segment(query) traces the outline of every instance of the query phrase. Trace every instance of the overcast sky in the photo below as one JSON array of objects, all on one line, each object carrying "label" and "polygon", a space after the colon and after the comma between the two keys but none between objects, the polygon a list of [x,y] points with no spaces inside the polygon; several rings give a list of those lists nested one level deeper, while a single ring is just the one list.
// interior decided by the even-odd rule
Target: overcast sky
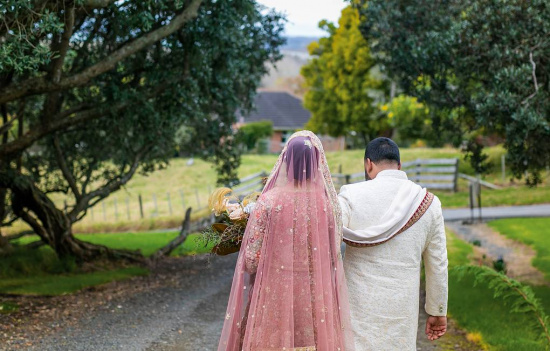
[{"label": "overcast sky", "polygon": [[266,6],[277,9],[279,11],[287,14],[288,23],[286,25],[286,35],[291,36],[322,36],[326,34],[318,28],[318,22],[323,19],[326,19],[333,22],[337,22],[341,11],[348,3],[341,0],[258,0],[258,2]]}]

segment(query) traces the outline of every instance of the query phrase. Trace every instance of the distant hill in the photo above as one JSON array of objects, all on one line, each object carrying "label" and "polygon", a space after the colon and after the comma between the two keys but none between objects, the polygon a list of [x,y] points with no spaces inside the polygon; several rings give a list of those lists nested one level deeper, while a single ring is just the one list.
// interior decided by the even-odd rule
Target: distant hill
[{"label": "distant hill", "polygon": [[285,90],[293,93],[296,95],[301,96],[303,92],[301,88],[301,84],[302,80],[300,76],[301,67],[308,62],[309,58],[307,47],[310,43],[319,39],[318,37],[287,37],[287,43],[281,49],[283,57],[275,66],[268,64],[269,72],[262,79],[261,88],[271,90]]},{"label": "distant hill", "polygon": [[287,42],[282,48],[283,51],[294,51],[307,52],[307,47],[311,42],[316,41],[320,38],[318,37],[304,37],[298,36],[300,37],[287,37]]}]

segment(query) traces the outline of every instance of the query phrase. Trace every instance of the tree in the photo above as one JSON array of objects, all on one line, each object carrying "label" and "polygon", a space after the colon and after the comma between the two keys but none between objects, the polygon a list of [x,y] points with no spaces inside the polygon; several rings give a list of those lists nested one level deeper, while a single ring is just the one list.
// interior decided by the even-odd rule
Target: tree
[{"label": "tree", "polygon": [[482,159],[481,146],[472,136],[479,134],[495,134],[504,138],[508,153],[507,157],[515,176],[519,177],[528,171],[527,184],[535,184],[540,182],[539,172],[550,163],[550,40],[550,4],[543,0],[528,1],[476,0],[458,1],[454,0],[436,1],[364,0],[357,6],[362,16],[361,32],[369,42],[376,59],[384,68],[386,73],[398,80],[405,93],[415,96],[429,105],[431,109],[438,109],[439,124],[455,131],[455,140],[467,139],[473,161]]},{"label": "tree", "polygon": [[431,142],[433,137],[431,134],[431,120],[429,117],[429,109],[423,104],[418,102],[417,98],[404,95],[399,95],[388,103],[381,106],[381,110],[387,115],[389,125],[393,128],[394,132],[393,139],[397,141],[400,145],[408,145],[419,139],[426,139]]},{"label": "tree", "polygon": [[[240,159],[233,146],[232,127],[237,109],[250,109],[252,98],[261,77],[265,72],[264,62],[279,60],[283,19],[278,13],[266,11],[252,0],[216,1],[212,0],[146,1],[83,0],[73,1],[42,1],[10,0],[0,5],[0,43],[0,104],[3,121],[0,132],[3,137],[0,147],[0,208],[4,226],[20,218],[26,222],[38,236],[61,256],[70,255],[82,260],[90,260],[100,256],[133,258],[135,254],[112,250],[78,240],[72,234],[71,225],[83,218],[88,209],[125,185],[136,172],[148,173],[166,165],[175,148],[175,133],[185,124],[189,136],[185,147],[197,149],[200,156],[217,161],[222,180],[235,178],[235,168]],[[52,200],[59,193],[64,194],[68,204],[62,206]]]},{"label": "tree", "polygon": [[307,127],[316,132],[337,136],[345,135],[351,132],[360,134],[366,141],[390,129],[384,114],[379,112],[377,105],[384,100],[384,83],[382,79],[375,77],[375,60],[371,57],[368,43],[362,36],[359,30],[359,14],[355,8],[349,6],[343,9],[337,28],[334,24],[322,20],[319,26],[327,32],[329,36],[322,38],[317,42],[310,44],[309,51],[313,57],[309,63],[303,67],[301,73],[305,79],[306,92],[304,102],[305,107],[312,112],[312,117]]},{"label": "tree", "polygon": [[260,121],[248,123],[240,127],[237,136],[238,141],[245,146],[247,151],[254,149],[257,145],[258,141],[263,138],[270,137],[273,133],[273,123],[270,121]]}]

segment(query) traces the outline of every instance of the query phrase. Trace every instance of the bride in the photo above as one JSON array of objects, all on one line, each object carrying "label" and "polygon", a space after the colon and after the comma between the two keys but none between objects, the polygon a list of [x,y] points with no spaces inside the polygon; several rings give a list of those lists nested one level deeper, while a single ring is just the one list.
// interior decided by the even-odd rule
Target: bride
[{"label": "bride", "polygon": [[263,191],[249,220],[236,266],[233,283],[218,351],[258,351],[262,350],[341,351],[354,349],[350,321],[347,290],[342,265],[340,247],[342,236],[341,212],[321,142],[311,131],[301,131],[292,135],[277,161]]}]

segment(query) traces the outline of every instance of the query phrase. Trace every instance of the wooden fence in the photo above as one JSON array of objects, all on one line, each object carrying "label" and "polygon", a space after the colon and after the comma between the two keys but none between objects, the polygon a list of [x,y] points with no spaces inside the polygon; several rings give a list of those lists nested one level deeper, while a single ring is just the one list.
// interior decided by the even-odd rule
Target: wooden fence
[{"label": "wooden fence", "polygon": [[415,182],[420,185],[429,189],[458,191],[458,158],[452,158],[450,159],[419,159],[412,161],[402,163],[402,170],[406,172],[410,180]]},{"label": "wooden fence", "polygon": [[233,187],[233,194],[240,197],[245,196],[256,191],[261,191],[263,188],[263,180],[267,175],[266,171],[263,171],[250,175],[239,180],[239,185]]},{"label": "wooden fence", "polygon": [[[452,158],[450,159],[419,159],[402,163],[402,170],[406,172],[409,179],[424,187],[431,189],[457,191],[458,187],[458,158]],[[332,174],[333,180],[337,188],[342,185],[356,183],[365,180],[365,172],[350,174]]]},{"label": "wooden fence", "polygon": [[[86,220],[94,222],[101,222],[150,218],[166,216],[175,216],[184,212],[187,207],[192,206],[195,212],[203,210],[207,207],[207,201],[204,197],[204,188],[201,194],[198,189],[191,189],[185,191],[181,189],[161,194],[149,194],[148,196],[136,195],[120,199],[114,196],[103,201],[94,208],[90,209]],[[471,180],[469,176],[458,174],[458,159],[452,159],[419,159],[403,163],[402,168],[408,175],[409,179],[428,189],[447,190],[456,191],[459,176]],[[240,179],[240,183],[233,187],[233,193],[239,197],[243,197],[253,192],[262,190],[264,177],[268,175],[264,170]],[[352,174],[344,174],[336,173],[332,175],[337,190],[343,185],[364,181],[365,176],[364,171]],[[482,185],[497,188],[493,185],[482,181]],[[212,186],[208,186],[208,194],[212,191]]]}]

